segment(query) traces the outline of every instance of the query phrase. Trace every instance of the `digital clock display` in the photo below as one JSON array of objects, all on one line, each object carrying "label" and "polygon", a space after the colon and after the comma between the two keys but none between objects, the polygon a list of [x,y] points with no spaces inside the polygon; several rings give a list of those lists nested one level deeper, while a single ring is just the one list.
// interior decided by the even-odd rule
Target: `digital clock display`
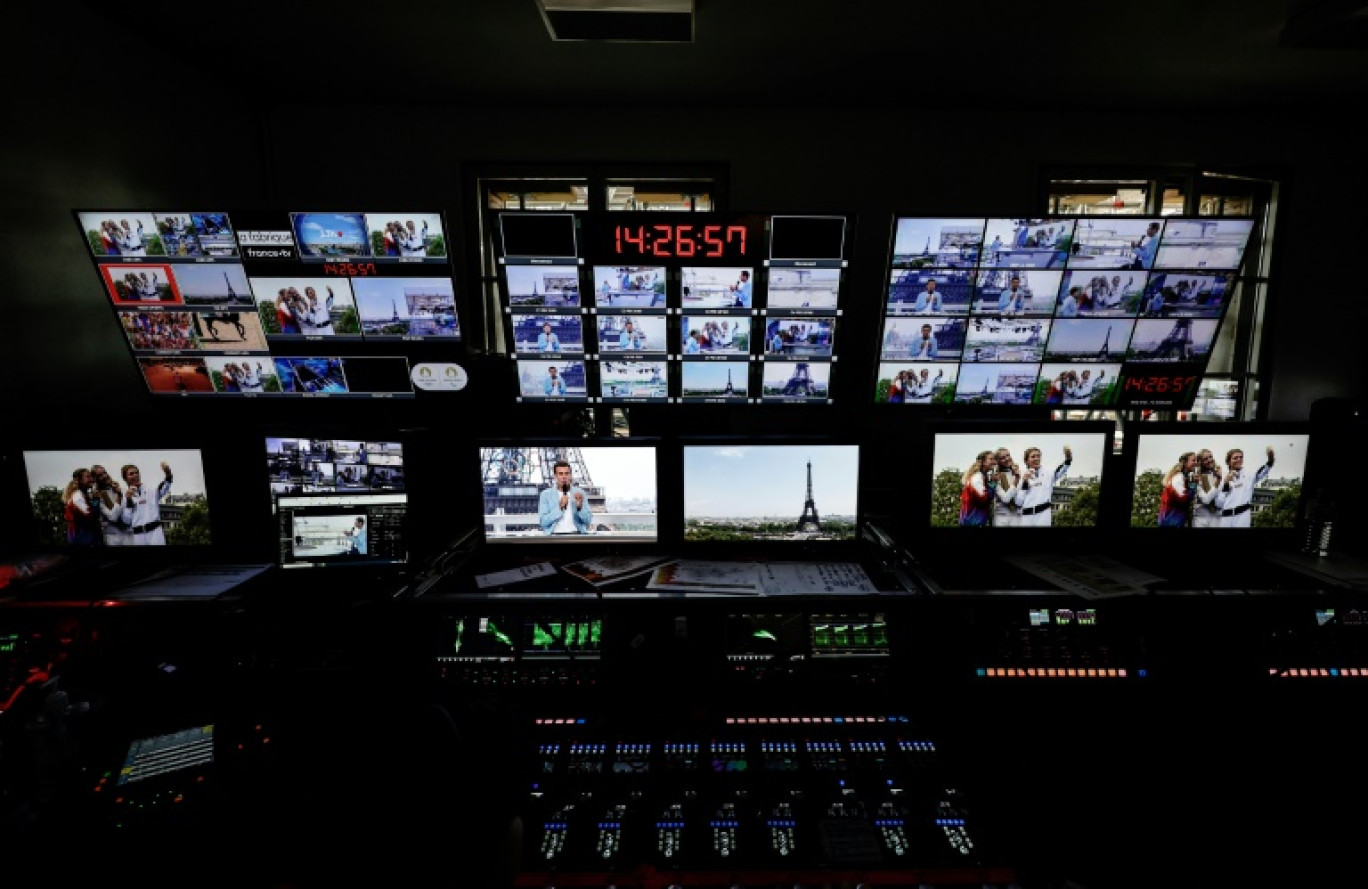
[{"label": "digital clock display", "polygon": [[662,225],[619,225],[614,227],[614,252],[616,256],[668,258],[720,258],[724,257],[741,258],[747,256],[747,228],[742,225],[702,225],[684,224]]},{"label": "digital clock display", "polygon": [[719,263],[752,262],[757,254],[763,253],[764,230],[762,217],[694,213],[632,213],[611,215],[598,230],[596,255],[622,262],[653,261],[679,259],[697,263],[716,259]]},{"label": "digital clock display", "polygon": [[1119,407],[1149,407],[1187,409],[1193,400],[1200,377],[1201,366],[1186,362],[1179,365],[1169,365],[1150,367],[1130,365],[1123,373],[1118,401]]},{"label": "digital clock display", "polygon": [[326,276],[358,277],[378,275],[376,262],[367,263],[328,263],[323,266],[323,271]]}]

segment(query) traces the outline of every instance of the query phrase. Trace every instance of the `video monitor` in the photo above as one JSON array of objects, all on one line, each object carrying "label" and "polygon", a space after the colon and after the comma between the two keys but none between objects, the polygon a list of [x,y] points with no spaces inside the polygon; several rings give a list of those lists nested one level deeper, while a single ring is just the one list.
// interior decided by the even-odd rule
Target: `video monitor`
[{"label": "video monitor", "polygon": [[1196,362],[1204,364],[1211,351],[1220,323],[1219,319],[1180,317],[1170,319],[1141,317],[1136,323],[1125,359],[1134,362]]},{"label": "video monitor", "polygon": [[282,568],[305,568],[401,565],[408,562],[407,498],[403,444],[395,440],[271,437],[265,441],[268,484],[277,521],[278,561]]},{"label": "video monitor", "polygon": [[179,291],[182,300],[187,307],[205,307],[217,310],[236,310],[250,309],[254,305],[250,284],[243,265],[236,263],[192,263],[175,265],[172,269],[175,289]]},{"label": "video monitor", "polygon": [[112,302],[117,306],[183,305],[184,301],[170,265],[155,263],[107,263],[99,267]]},{"label": "video monitor", "polygon": [[581,299],[578,267],[574,265],[519,265],[507,264],[504,269],[509,305],[513,310],[537,308],[560,309],[580,309]]},{"label": "video monitor", "polygon": [[296,247],[302,259],[352,259],[372,256],[367,224],[364,214],[357,212],[292,212],[290,216]]},{"label": "video monitor", "polygon": [[962,354],[963,362],[1039,362],[1043,357],[1052,322],[1048,318],[990,315],[969,318],[966,329],[966,338]]},{"label": "video monitor", "polygon": [[830,318],[785,317],[767,319],[765,326],[765,355],[775,358],[797,358],[801,357],[830,359],[833,355],[835,322]]},{"label": "video monitor", "polygon": [[114,785],[119,788],[191,769],[211,766],[214,759],[214,724],[206,724],[187,728],[178,731],[135,739],[129,745]]},{"label": "video monitor", "polygon": [[1233,294],[1234,278],[1231,272],[1184,272],[1156,272],[1151,275],[1144,290],[1141,306],[1146,317],[1189,317],[1220,318]]},{"label": "video monitor", "polygon": [[816,361],[790,360],[767,360],[763,363],[760,397],[763,402],[830,402],[832,363]]},{"label": "video monitor", "polygon": [[726,309],[749,310],[753,305],[752,295],[754,280],[754,269],[741,267],[686,267],[681,270],[681,308],[686,313],[701,309]]},{"label": "video monitor", "polygon": [[838,268],[771,267],[768,276],[766,302],[767,311],[772,314],[777,312],[791,310],[832,311],[838,309],[842,271]]},{"label": "video monitor", "polygon": [[1075,219],[1057,218],[996,218],[987,220],[983,245],[981,265],[986,268],[1044,269],[1063,269],[1071,250]]},{"label": "video monitor", "polygon": [[684,519],[683,539],[687,542],[806,543],[824,541],[855,541],[860,517],[859,486],[859,447],[853,444],[720,442],[683,445]]},{"label": "video monitor", "polygon": [[770,248],[769,255],[771,260],[841,260],[844,256],[846,216],[787,216],[775,215],[770,220]]},{"label": "video monitor", "polygon": [[1287,533],[1296,526],[1302,499],[1311,437],[1308,428],[1295,424],[1216,423],[1144,424],[1127,435],[1125,445],[1130,457],[1132,487],[1129,524],[1132,528],[1277,529]]},{"label": "video monitor", "polygon": [[578,256],[576,221],[574,215],[569,213],[528,212],[524,213],[501,213],[498,218],[502,243],[502,255],[507,258],[569,259]]},{"label": "video monitor", "polygon": [[712,403],[745,402],[749,394],[749,363],[745,361],[699,361],[681,363],[681,403]]},{"label": "video monitor", "polygon": [[249,280],[262,324],[269,338],[361,337],[362,331],[350,281],[326,277],[294,276],[290,277],[254,277]]},{"label": "video monitor", "polygon": [[1059,271],[1024,269],[986,269],[977,273],[974,279],[975,287],[971,313],[975,315],[994,315],[1008,317],[1034,316],[1049,317],[1054,314],[1055,301],[1064,273]]},{"label": "video monitor", "polygon": [[1146,303],[1145,290],[1148,279],[1148,273],[1127,270],[1102,273],[1093,271],[1071,270],[1063,273],[1054,310],[1056,318],[1120,316],[1133,318],[1142,311]]},{"label": "video monitor", "polygon": [[351,281],[362,333],[366,339],[416,339],[439,338],[452,342],[460,341],[461,335],[452,281],[447,278],[425,277],[359,277]]},{"label": "video monitor", "polygon": [[[663,315],[627,314],[600,313],[595,323],[598,352],[606,354],[640,355],[664,354],[669,351],[667,318]],[[740,332],[739,327],[728,320],[726,324],[729,331],[736,327],[735,333]]]},{"label": "video monitor", "polygon": [[576,314],[533,313],[512,313],[511,320],[515,352],[528,355],[556,355],[564,353],[584,353],[585,343],[583,316]]},{"label": "video monitor", "polygon": [[257,394],[282,392],[282,386],[274,362],[261,356],[250,355],[226,357],[207,356],[202,360],[215,392],[240,394],[249,396]]},{"label": "video monitor", "polygon": [[1043,363],[1036,387],[1034,403],[1065,408],[1076,407],[1092,407],[1103,408],[1115,406],[1120,395],[1122,379],[1122,364],[1118,362],[1108,363],[1071,363]]},{"label": "video monitor", "polygon": [[85,233],[88,246],[96,257],[143,257],[168,255],[157,222],[152,213],[136,211],[77,212],[78,222]]},{"label": "video monitor", "polygon": [[600,313],[629,309],[664,312],[667,308],[666,269],[661,266],[594,266],[593,271],[594,288],[593,292],[594,304]]},{"label": "video monitor", "polygon": [[747,316],[728,317],[724,316],[686,313],[681,318],[679,352],[685,356],[743,356],[749,354],[751,319]]},{"label": "video monitor", "polygon": [[886,310],[887,315],[964,315],[969,313],[977,274],[971,270],[913,268],[900,270],[896,265],[891,273]]},{"label": "video monitor", "polygon": [[[1067,388],[1078,391],[1068,403],[1111,404],[1121,408],[1185,409],[1211,355],[1236,286],[1235,267],[1252,223],[1236,219],[1043,217],[954,220],[895,218],[895,247],[891,255],[874,398],[876,403],[939,403],[939,399],[900,399],[894,364],[909,362],[956,362],[955,404],[1018,406],[1063,404]],[[1059,365],[1074,362],[1108,365],[1106,376],[1121,383],[1120,392],[1101,395]],[[981,229],[972,262],[962,250],[970,231]],[[1164,240],[1176,245],[1165,260]],[[1096,387],[1101,368],[1088,375]]]},{"label": "video monitor", "polygon": [[1165,225],[1153,266],[1155,270],[1178,269],[1205,270],[1238,270],[1255,225],[1255,220],[1221,217],[1170,218]]},{"label": "video monitor", "polygon": [[959,359],[962,353],[967,335],[967,321],[964,317],[954,318],[937,315],[911,316],[899,316],[889,315],[885,321],[880,358],[886,361],[935,361]]},{"label": "video monitor", "polygon": [[924,218],[907,217],[895,219],[892,269],[955,268],[973,268],[977,266],[983,244],[985,220],[981,218]]},{"label": "video monitor", "polygon": [[515,364],[520,400],[544,400],[549,401],[572,400],[584,400],[589,397],[588,378],[585,362],[579,359],[520,359]]},{"label": "video monitor", "polygon": [[597,397],[606,402],[664,402],[668,400],[669,371],[666,361],[662,358],[638,360],[605,359],[598,363],[599,392]]},{"label": "video monitor", "polygon": [[1089,216],[1078,219],[1075,229],[1073,244],[1067,263],[1068,268],[1086,276],[1092,270],[1126,270],[1145,271],[1153,266],[1164,225],[1164,219],[1115,216]]},{"label": "video monitor", "polygon": [[445,258],[447,254],[446,236],[441,215],[437,213],[417,213],[409,211],[369,212],[364,213],[372,256],[410,261],[431,258]]},{"label": "video monitor", "polygon": [[1057,318],[1052,322],[1043,359],[1049,362],[1075,362],[1092,363],[1121,361],[1125,356],[1135,328],[1135,321],[1128,318]]},{"label": "video monitor", "polygon": [[1109,423],[1090,421],[1062,423],[965,423],[937,427],[932,434],[932,471],[929,524],[933,528],[1096,528],[1106,513],[1103,500],[1108,480],[1103,475],[1113,448],[1114,427]]},{"label": "video monitor", "polygon": [[928,362],[886,361],[880,363],[877,375],[875,403],[900,404],[949,404],[953,402],[960,366],[958,362]]},{"label": "video monitor", "polygon": [[961,364],[957,378],[954,402],[962,404],[989,405],[1030,405],[1041,366],[1035,363],[1009,363],[967,362]]},{"label": "video monitor", "polygon": [[39,546],[56,548],[133,547],[205,547],[212,544],[209,505],[202,454],[199,449],[157,448],[93,448],[61,450],[25,450],[23,456]]},{"label": "video monitor", "polygon": [[488,442],[478,447],[484,539],[490,545],[652,543],[659,538],[657,447],[653,441],[623,440],[593,444],[573,442]]}]

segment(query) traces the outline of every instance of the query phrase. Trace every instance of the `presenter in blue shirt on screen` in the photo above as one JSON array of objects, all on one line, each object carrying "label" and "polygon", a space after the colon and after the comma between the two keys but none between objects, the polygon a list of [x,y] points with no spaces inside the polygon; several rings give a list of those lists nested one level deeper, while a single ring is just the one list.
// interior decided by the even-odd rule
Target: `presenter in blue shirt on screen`
[{"label": "presenter in blue shirt on screen", "polygon": [[548,376],[543,385],[544,394],[548,396],[563,396],[567,393],[564,380],[559,374],[557,369],[554,365],[548,368]]},{"label": "presenter in blue shirt on screen", "polygon": [[572,469],[568,462],[559,459],[554,465],[555,485],[541,492],[539,500],[539,522],[543,532],[550,535],[573,534],[586,534],[590,531],[593,515],[583,489],[572,483]]}]

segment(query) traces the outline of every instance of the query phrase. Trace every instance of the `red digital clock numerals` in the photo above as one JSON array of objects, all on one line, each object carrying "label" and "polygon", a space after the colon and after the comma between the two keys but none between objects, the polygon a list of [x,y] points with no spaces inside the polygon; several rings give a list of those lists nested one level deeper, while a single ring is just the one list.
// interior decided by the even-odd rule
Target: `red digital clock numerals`
[{"label": "red digital clock numerals", "polygon": [[655,224],[655,225],[615,226],[614,249],[618,256],[648,256],[660,258],[720,258],[726,256],[745,257],[747,250],[747,231],[744,225]]},{"label": "red digital clock numerals", "polygon": [[378,274],[376,264],[372,263],[328,263],[323,266],[324,275],[351,277],[370,276]]},{"label": "red digital clock numerals", "polygon": [[1136,376],[1127,376],[1124,383],[1125,391],[1133,393],[1168,395],[1177,395],[1186,392],[1197,380],[1197,376],[1178,376],[1155,374],[1148,374]]}]

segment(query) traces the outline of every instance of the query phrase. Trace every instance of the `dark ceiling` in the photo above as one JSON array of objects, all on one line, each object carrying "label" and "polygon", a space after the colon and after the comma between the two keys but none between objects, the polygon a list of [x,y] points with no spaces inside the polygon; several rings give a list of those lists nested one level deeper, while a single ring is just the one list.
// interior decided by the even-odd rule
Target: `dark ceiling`
[{"label": "dark ceiling", "polygon": [[[553,42],[535,0],[473,0],[371,4],[285,0],[208,4],[146,0],[132,9],[84,0],[51,0],[23,5],[39,30],[21,45],[36,86],[96,98],[102,91],[97,72],[136,72],[137,83],[160,85],[159,102],[212,102],[246,97],[281,102],[360,103],[697,108],[881,108],[921,115],[980,110],[991,128],[995,114],[1108,110],[1127,112],[1318,106],[1357,112],[1368,98],[1367,3],[1326,0],[1153,0],[1129,3],[921,3],[893,0],[697,0],[691,43]],[[49,64],[65,52],[76,67]],[[42,42],[41,34],[58,35],[57,45]]]}]

